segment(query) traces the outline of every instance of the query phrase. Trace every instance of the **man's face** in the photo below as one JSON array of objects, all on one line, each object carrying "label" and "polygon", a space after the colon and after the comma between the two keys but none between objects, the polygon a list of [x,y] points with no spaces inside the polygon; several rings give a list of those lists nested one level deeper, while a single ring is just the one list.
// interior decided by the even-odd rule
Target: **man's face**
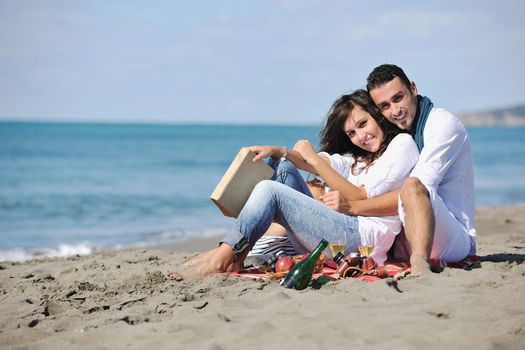
[{"label": "man's face", "polygon": [[410,130],[416,116],[417,110],[417,90],[415,84],[412,82],[409,90],[399,77],[395,77],[394,79],[388,82],[383,85],[370,90],[370,94],[373,100],[387,120],[396,125],[400,128],[406,130]]}]

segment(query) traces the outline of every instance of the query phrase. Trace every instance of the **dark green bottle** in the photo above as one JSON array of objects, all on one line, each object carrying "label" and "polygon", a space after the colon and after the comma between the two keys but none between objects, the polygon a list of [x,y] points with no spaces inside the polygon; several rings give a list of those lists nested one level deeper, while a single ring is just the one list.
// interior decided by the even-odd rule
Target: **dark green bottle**
[{"label": "dark green bottle", "polygon": [[298,290],[301,290],[307,287],[310,281],[314,271],[315,266],[322,252],[324,251],[328,244],[327,240],[323,239],[309,256],[303,260],[297,263],[293,266],[285,277],[281,282],[281,284],[288,288],[294,288]]}]

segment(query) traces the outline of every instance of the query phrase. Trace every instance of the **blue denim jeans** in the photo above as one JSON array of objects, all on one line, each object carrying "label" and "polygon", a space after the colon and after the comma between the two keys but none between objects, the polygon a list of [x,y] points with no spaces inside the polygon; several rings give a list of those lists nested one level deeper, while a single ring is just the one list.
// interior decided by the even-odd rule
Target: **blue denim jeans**
[{"label": "blue denim jeans", "polygon": [[[358,230],[357,218],[337,212],[314,199],[303,178],[296,167],[289,161],[274,162],[270,161],[270,166],[277,170],[272,180],[265,180],[256,185],[248,200],[237,219],[235,220],[232,231],[228,233],[222,242],[231,246],[236,257],[242,252],[252,247],[255,243],[265,232],[273,221],[282,225],[287,229],[289,238],[297,252],[300,253],[312,251],[323,238],[333,243],[345,243],[345,252],[356,251],[361,240]],[[331,255],[327,250],[324,254]]]}]

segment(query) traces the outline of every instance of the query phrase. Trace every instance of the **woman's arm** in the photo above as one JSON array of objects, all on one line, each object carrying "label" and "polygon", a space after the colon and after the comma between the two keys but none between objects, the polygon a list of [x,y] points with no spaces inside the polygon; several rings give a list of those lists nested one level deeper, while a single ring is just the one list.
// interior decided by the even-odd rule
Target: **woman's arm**
[{"label": "woman's arm", "polygon": [[347,206],[348,210],[352,215],[369,216],[397,215],[398,198],[399,190],[410,173],[417,161],[419,154],[417,147],[409,134],[398,134],[390,143],[384,154],[370,167],[366,176],[363,180],[363,183],[369,198],[364,200],[350,202]]},{"label": "woman's arm", "polygon": [[332,190],[339,191],[346,200],[353,201],[361,200],[367,198],[366,190],[362,187],[357,187],[342,176],[331,167],[329,159],[327,157],[321,156],[314,150],[309,141],[305,140],[299,140],[294,147],[294,150],[298,152],[304,160],[306,162],[314,169],[315,173],[322,177],[325,182],[329,185]]},{"label": "woman's arm", "polygon": [[[311,173],[317,174],[315,169],[306,161],[298,151],[294,150],[288,150],[283,147],[275,146],[252,146],[248,148],[257,155],[253,159],[254,163],[255,162],[264,158],[272,158],[277,160],[283,157],[290,161],[298,168]],[[325,160],[328,162],[328,159]]]}]

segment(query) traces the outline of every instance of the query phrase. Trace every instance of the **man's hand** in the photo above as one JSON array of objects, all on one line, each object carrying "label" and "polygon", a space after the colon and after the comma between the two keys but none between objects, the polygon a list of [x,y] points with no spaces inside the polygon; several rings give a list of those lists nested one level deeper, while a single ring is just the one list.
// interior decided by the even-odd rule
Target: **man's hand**
[{"label": "man's hand", "polygon": [[339,191],[332,191],[326,193],[319,198],[325,205],[341,213],[346,214],[351,214],[351,207],[350,203],[345,199]]}]

